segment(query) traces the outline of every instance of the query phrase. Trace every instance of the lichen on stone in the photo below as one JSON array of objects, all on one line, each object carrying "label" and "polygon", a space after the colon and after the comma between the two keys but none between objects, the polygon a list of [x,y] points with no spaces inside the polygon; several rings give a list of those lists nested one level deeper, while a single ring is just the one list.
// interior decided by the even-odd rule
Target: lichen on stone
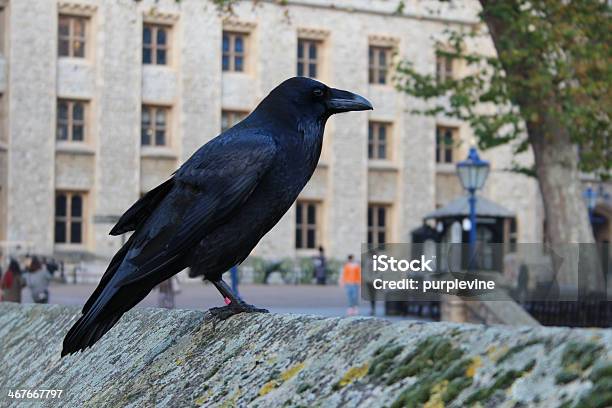
[{"label": "lichen on stone", "polygon": [[458,360],[462,357],[463,351],[457,348],[453,347],[449,340],[439,337],[431,336],[418,344],[413,351],[403,358],[399,365],[395,366],[388,376],[387,384],[391,385],[407,377],[415,376],[429,369],[433,369],[435,365],[439,367],[446,366],[451,362]]},{"label": "lichen on stone", "polygon": [[449,383],[448,380],[444,380],[434,385],[431,389],[429,398],[424,405],[423,408],[442,408],[445,406],[443,397],[447,389]]},{"label": "lichen on stone", "polygon": [[588,378],[593,383],[591,388],[580,397],[576,406],[577,408],[588,407],[602,408],[612,406],[612,362],[608,361],[600,361],[594,365]]},{"label": "lichen on stone", "polygon": [[538,338],[534,338],[523,343],[520,343],[510,348],[502,355],[496,360],[498,365],[502,363],[507,360],[514,355],[517,354],[530,347],[538,344],[542,342],[542,340]]},{"label": "lichen on stone", "polygon": [[293,365],[284,371],[280,373],[277,369],[271,372],[269,381],[264,384],[260,389],[258,393],[259,396],[263,396],[267,394],[284,383],[292,378],[300,372],[305,366],[305,362],[301,362]]},{"label": "lichen on stone", "polygon": [[259,396],[264,396],[266,395],[276,388],[279,384],[277,380],[270,380],[260,388],[259,393],[258,391]]},{"label": "lichen on stone", "polygon": [[377,377],[385,373],[392,364],[394,358],[402,352],[403,348],[402,346],[393,345],[389,345],[387,349],[379,349],[374,353],[375,357],[370,364],[368,374]]},{"label": "lichen on stone", "polygon": [[[460,325],[444,323],[391,322],[380,319],[350,319],[270,314],[240,314],[224,321],[213,321],[210,315],[198,311],[146,309],[132,309],[93,348],[59,359],[62,338],[80,311],[76,308],[53,305],[17,305],[0,303],[0,363],[5,377],[17,384],[39,389],[63,388],[62,406],[196,407],[350,407],[443,407],[555,407],[572,408],[612,406],[612,330],[539,327],[526,330],[502,326]],[[566,368],[579,376],[565,384],[555,384],[555,376]],[[512,348],[530,343],[530,339],[541,339],[541,344],[513,351],[500,365],[496,362]],[[465,402],[478,391],[473,404]],[[48,353],[39,353],[31,350],[52,350]],[[0,394],[0,407],[6,401]]]},{"label": "lichen on stone", "polygon": [[517,379],[524,375],[532,370],[535,364],[535,360],[531,360],[520,370],[506,370],[498,372],[494,377],[495,381],[489,386],[478,389],[468,396],[464,403],[470,405],[479,402],[483,403],[490,399],[498,390],[505,390],[511,387]]},{"label": "lichen on stone", "polygon": [[593,342],[580,342],[572,341],[565,346],[562,356],[561,363],[563,367],[574,367],[579,370],[583,371],[590,367],[600,355],[603,350],[603,345]]},{"label": "lichen on stone", "polygon": [[472,360],[471,362],[466,369],[465,375],[470,378],[474,377],[478,368],[483,365],[482,364],[482,360],[480,356],[475,356]]},{"label": "lichen on stone", "polygon": [[305,366],[306,365],[302,362],[295,364],[280,374],[280,377],[282,381],[287,381],[299,373]]},{"label": "lichen on stone", "polygon": [[596,382],[604,378],[612,378],[612,361],[601,361],[594,365],[590,374],[589,379],[594,382]]},{"label": "lichen on stone", "polygon": [[397,367],[392,371],[387,380],[387,384],[392,384],[408,376],[416,376],[417,380],[402,391],[393,403],[391,408],[410,407],[416,407],[426,403],[432,407],[443,406],[457,397],[463,390],[471,385],[472,379],[465,374],[471,371],[475,371],[479,364],[479,357],[463,358],[464,352],[459,348],[454,346],[448,339],[438,336],[430,336],[416,346],[415,350],[403,359]]},{"label": "lichen on stone", "polygon": [[340,389],[364,377],[368,372],[370,368],[369,363],[365,363],[359,366],[351,367],[338,382],[334,384],[333,389],[336,390]]},{"label": "lichen on stone", "polygon": [[581,342],[571,341],[564,348],[561,358],[561,370],[555,376],[555,380],[556,384],[567,384],[581,377],[587,369],[591,367],[603,351],[603,346],[592,341],[586,342]]}]

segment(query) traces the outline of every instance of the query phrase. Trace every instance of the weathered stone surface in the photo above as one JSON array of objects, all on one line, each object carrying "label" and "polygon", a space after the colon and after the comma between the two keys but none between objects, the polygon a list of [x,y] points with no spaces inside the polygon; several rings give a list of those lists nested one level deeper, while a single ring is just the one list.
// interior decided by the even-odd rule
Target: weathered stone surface
[{"label": "weathered stone surface", "polygon": [[[526,406],[572,406],[580,401],[589,406],[609,406],[612,356],[612,330],[576,330],[560,328],[486,326],[439,323],[398,322],[364,318],[325,318],[291,315],[240,315],[221,322],[200,311],[170,311],[155,309],[132,310],[94,347],[85,352],[59,359],[62,337],[79,312],[75,307],[16,305],[6,303],[0,306],[0,406],[24,406],[29,404],[6,398],[9,389],[64,389],[61,400],[45,400],[41,406],[141,407],[146,406],[322,406],[415,406],[427,402],[433,406],[457,406],[478,404],[499,407]],[[41,402],[29,402],[30,406],[40,406]]]}]

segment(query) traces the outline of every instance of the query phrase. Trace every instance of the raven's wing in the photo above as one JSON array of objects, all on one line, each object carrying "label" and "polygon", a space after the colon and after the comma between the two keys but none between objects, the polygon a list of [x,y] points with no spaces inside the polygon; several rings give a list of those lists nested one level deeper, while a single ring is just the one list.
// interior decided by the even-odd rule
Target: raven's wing
[{"label": "raven's wing", "polygon": [[130,231],[134,231],[140,224],[148,218],[158,205],[169,192],[174,184],[174,179],[171,178],[166,181],[147,193],[129,208],[122,216],[110,232],[110,235],[119,235]]},{"label": "raven's wing", "polygon": [[232,135],[233,137],[219,137],[205,145],[188,160],[174,175],[174,189],[157,207],[138,231],[134,245],[125,258],[134,268],[119,268],[113,287],[124,286],[146,278],[154,274],[184,255],[186,251],[192,247],[212,228],[221,223],[246,201],[274,162],[277,149],[274,140],[267,135],[250,131]]}]

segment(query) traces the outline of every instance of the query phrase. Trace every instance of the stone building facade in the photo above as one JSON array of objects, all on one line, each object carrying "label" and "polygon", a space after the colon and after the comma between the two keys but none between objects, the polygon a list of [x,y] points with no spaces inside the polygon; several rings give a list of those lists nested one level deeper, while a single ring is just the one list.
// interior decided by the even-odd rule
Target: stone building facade
[{"label": "stone building facade", "polygon": [[[269,1],[237,3],[232,14],[221,14],[209,0],[59,0],[31,0],[2,2],[2,38],[0,64],[0,240],[26,243],[35,253],[109,258],[118,248],[123,239],[107,235],[114,222],[141,195],[163,181],[201,145],[248,112],[283,79],[300,74],[313,76],[332,86],[358,92],[371,100],[376,109],[368,114],[347,113],[329,120],[320,165],[296,204],[255,249],[255,254],[270,257],[309,256],[322,244],[330,256],[339,258],[359,251],[362,241],[406,242],[411,230],[421,225],[423,216],[462,193],[453,164],[466,156],[472,136],[466,124],[446,118],[422,117],[411,112],[423,103],[394,90],[389,62],[398,58],[410,59],[421,70],[461,76],[463,67],[436,61],[435,43],[448,25],[472,26],[477,23],[475,3],[424,5],[410,1],[402,15],[396,15],[394,2],[355,0],[336,2],[313,0],[289,1],[284,6]],[[501,147],[481,154],[493,164],[484,195],[517,213],[518,241],[540,242],[542,233],[540,197],[534,180],[504,171],[511,162],[510,147]],[[436,135],[452,135],[454,146],[449,154],[437,142]],[[490,42],[476,45],[492,50]],[[518,160],[531,161],[529,154]]]}]

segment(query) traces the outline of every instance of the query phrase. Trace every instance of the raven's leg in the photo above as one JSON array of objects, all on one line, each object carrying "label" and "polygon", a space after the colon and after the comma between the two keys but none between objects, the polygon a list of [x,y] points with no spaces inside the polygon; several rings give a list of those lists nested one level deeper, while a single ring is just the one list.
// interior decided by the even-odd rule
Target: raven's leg
[{"label": "raven's leg", "polygon": [[226,303],[226,306],[222,307],[211,308],[210,311],[213,315],[223,320],[228,318],[233,315],[244,312],[251,313],[255,312],[268,313],[268,310],[255,307],[255,306],[248,304],[234,294],[229,286],[221,279],[212,282],[223,297]]}]

